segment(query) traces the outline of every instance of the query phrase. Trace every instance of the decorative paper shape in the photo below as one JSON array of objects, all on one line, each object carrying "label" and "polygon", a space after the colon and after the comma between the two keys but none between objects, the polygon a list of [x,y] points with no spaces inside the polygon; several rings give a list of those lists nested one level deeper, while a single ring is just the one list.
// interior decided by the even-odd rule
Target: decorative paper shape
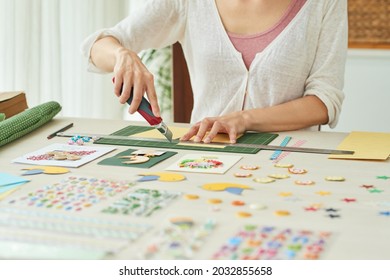
[{"label": "decorative paper shape", "polygon": [[137,180],[139,182],[143,182],[156,181],[161,177],[157,175],[147,175],[149,176],[144,176]]},{"label": "decorative paper shape", "polygon": [[201,188],[208,191],[225,191],[228,189],[230,189],[233,193],[234,191],[234,189],[243,189],[241,190],[250,189],[252,188],[248,186],[240,184],[232,183],[228,183],[222,182],[224,183],[214,183],[204,184]]},{"label": "decorative paper shape", "polygon": [[158,176],[158,180],[164,182],[173,182],[182,181],[186,179],[185,175],[173,173],[155,172],[156,173],[148,173],[138,174],[141,176]]},{"label": "decorative paper shape", "polygon": [[[23,168],[23,170],[27,170],[32,171],[28,174],[24,173],[23,175],[33,175],[34,171],[38,171],[40,170],[43,172],[41,173],[50,174],[55,174],[53,175],[60,174],[65,174],[69,172],[69,169],[61,167],[45,166],[37,166],[35,167]],[[34,174],[38,174],[40,173],[36,173]]]},{"label": "decorative paper shape", "polygon": [[229,187],[224,190],[226,191],[233,194],[240,195],[242,194],[243,190],[242,188]]},{"label": "decorative paper shape", "polygon": [[5,187],[7,187],[18,184],[23,184],[29,182],[27,179],[9,174],[5,173],[0,173],[0,194],[4,188]]},{"label": "decorative paper shape", "polygon": [[44,170],[42,169],[31,169],[33,170],[28,170],[23,173],[22,176],[27,176],[34,175],[43,174],[44,172]]}]

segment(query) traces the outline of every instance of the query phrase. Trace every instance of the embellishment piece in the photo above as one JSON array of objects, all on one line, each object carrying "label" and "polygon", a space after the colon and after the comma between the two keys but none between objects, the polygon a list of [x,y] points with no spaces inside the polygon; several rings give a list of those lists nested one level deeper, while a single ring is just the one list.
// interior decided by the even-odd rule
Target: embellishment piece
[{"label": "embellishment piece", "polygon": [[77,145],[82,146],[86,143],[88,143],[93,139],[89,137],[73,136],[68,142],[69,145]]}]

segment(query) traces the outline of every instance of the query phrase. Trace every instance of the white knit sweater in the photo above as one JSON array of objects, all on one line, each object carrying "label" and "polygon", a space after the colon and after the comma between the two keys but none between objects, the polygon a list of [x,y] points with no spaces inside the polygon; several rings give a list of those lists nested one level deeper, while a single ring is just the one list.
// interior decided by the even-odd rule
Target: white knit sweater
[{"label": "white knit sweater", "polygon": [[[234,48],[224,28],[214,0],[145,0],[141,8],[132,12],[129,16],[112,28],[97,31],[85,40],[82,47],[83,54],[89,58],[92,45],[97,39],[106,36],[115,36],[123,46],[137,52],[151,48],[161,48],[179,41],[182,45],[189,70],[194,96],[194,105],[191,122],[196,122],[206,117],[216,116],[247,109],[267,107],[279,104],[307,95],[314,95],[319,97],[327,107],[330,127],[334,127],[338,120],[344,95],[342,91],[347,47],[347,0],[308,0],[297,15],[275,40],[262,52],[257,54],[248,71],[245,66],[241,54]],[[89,60],[89,70],[99,72]]]}]

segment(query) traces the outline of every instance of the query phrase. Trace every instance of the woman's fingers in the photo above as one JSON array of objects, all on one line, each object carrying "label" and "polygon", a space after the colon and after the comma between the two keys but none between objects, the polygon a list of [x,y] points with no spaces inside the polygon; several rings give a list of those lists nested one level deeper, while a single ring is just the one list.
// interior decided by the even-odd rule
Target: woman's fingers
[{"label": "woman's fingers", "polygon": [[146,93],[148,97],[149,102],[150,102],[153,114],[157,117],[161,117],[160,110],[158,103],[158,100],[154,84],[154,79],[153,75],[149,72],[148,72],[145,77],[146,81]]},{"label": "woman's fingers", "polygon": [[215,120],[215,118],[204,118],[200,123],[200,125],[197,133],[196,134],[195,139],[194,137],[194,142],[201,142],[204,137],[206,134],[210,129],[213,125]]},{"label": "woman's fingers", "polygon": [[200,123],[199,121],[198,123],[197,123],[191,127],[187,133],[180,138],[180,140],[184,141],[188,141],[189,140],[194,136],[196,135],[199,129]]},{"label": "woman's fingers", "polygon": [[157,96],[154,85],[154,79],[152,74],[148,70],[137,55],[128,50],[127,51],[123,51],[118,54],[116,64],[114,68],[115,76],[115,81],[114,92],[117,97],[119,97],[119,102],[123,104],[127,102],[131,95],[132,99],[128,112],[131,114],[135,113],[138,109],[142,100],[145,91],[150,102],[152,111],[156,117],[160,117],[160,109],[159,109]]}]

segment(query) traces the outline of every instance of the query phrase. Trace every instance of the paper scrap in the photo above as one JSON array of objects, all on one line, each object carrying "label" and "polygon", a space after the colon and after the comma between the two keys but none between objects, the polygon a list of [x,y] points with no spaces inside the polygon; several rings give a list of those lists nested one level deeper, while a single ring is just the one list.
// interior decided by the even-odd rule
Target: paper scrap
[{"label": "paper scrap", "polygon": [[349,134],[336,149],[343,150],[351,150],[355,152],[354,154],[350,155],[330,155],[329,158],[334,159],[349,159],[372,160],[387,160],[390,155],[390,133],[368,132],[364,132],[354,131]]},{"label": "paper scrap", "polygon": [[26,183],[30,181],[27,179],[9,174],[5,173],[0,173],[0,194],[7,192],[10,190]]}]

